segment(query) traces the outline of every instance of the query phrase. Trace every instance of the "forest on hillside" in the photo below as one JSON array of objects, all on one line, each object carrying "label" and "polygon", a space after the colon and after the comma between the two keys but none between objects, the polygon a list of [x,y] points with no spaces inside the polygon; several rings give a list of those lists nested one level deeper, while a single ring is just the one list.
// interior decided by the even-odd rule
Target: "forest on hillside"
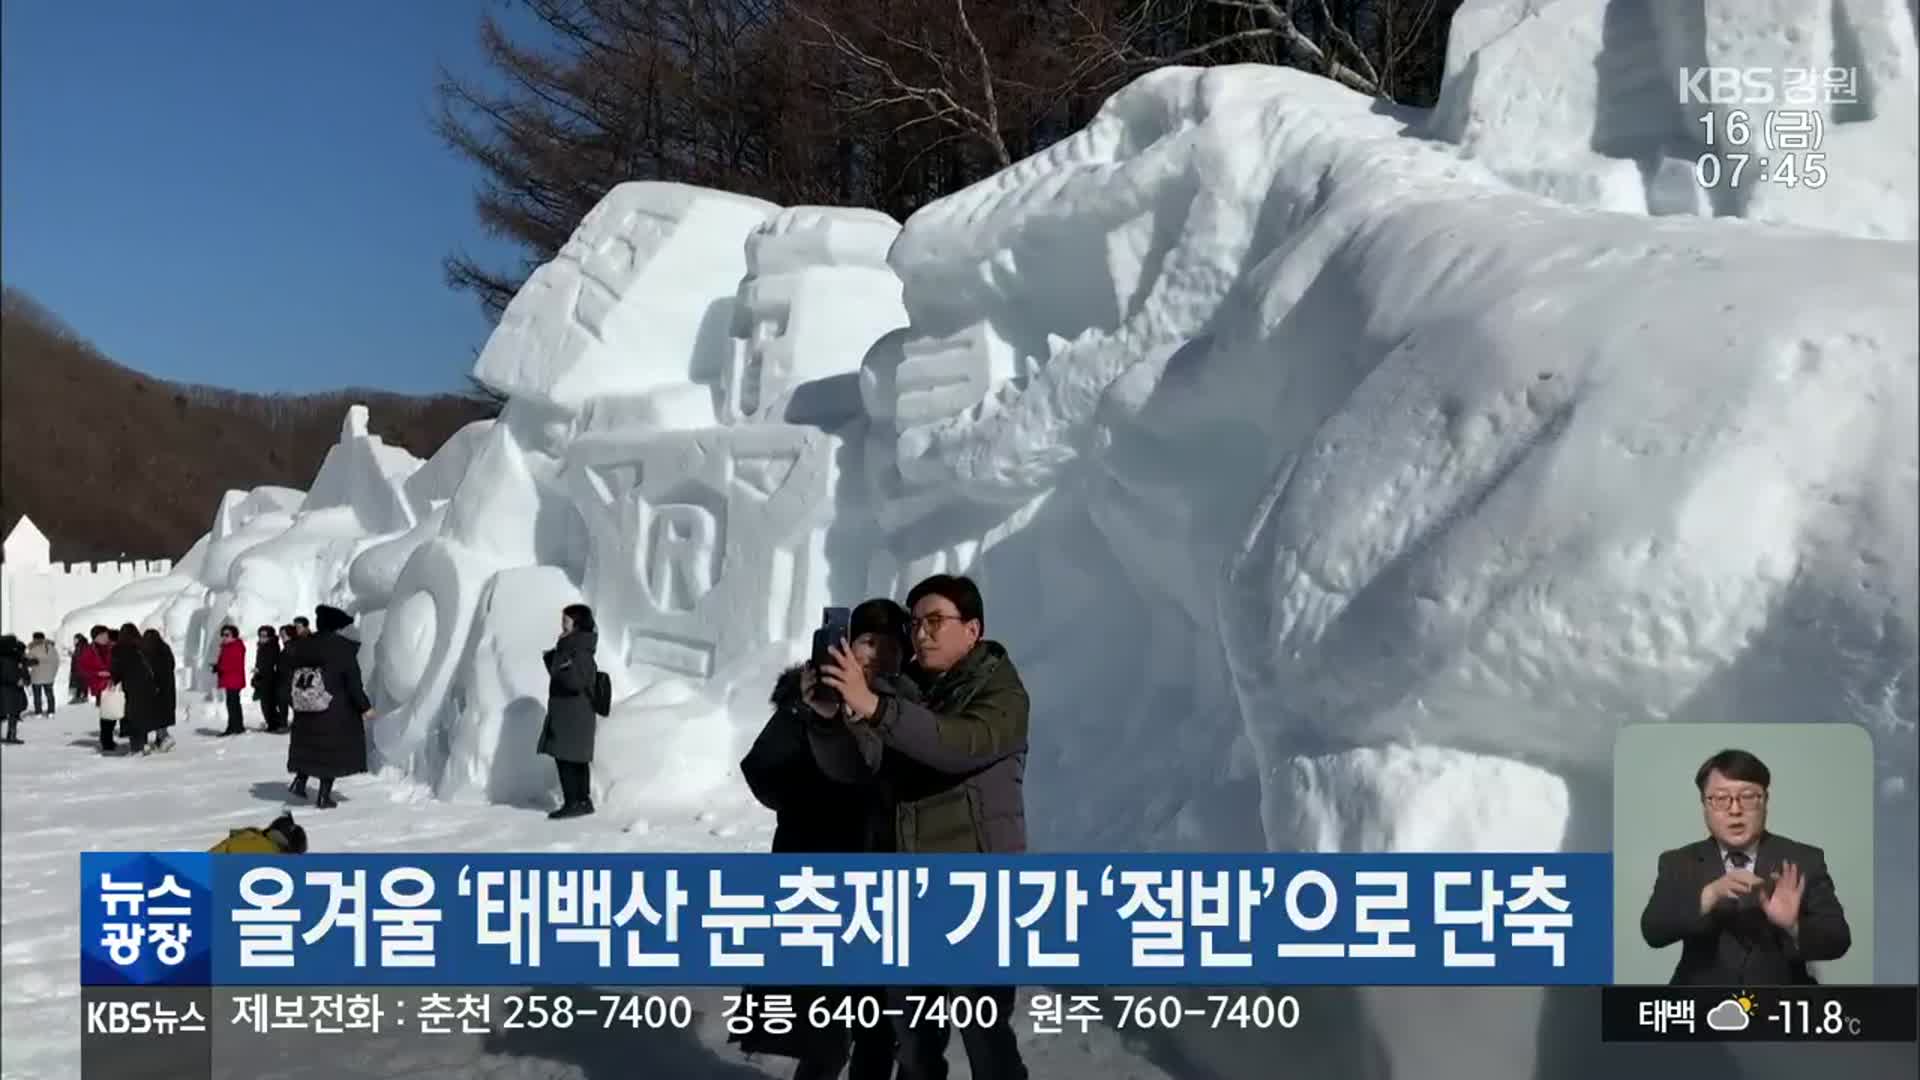
[{"label": "forest on hillside", "polygon": [[459,394],[424,397],[355,389],[308,395],[264,395],[157,380],[116,363],[33,299],[11,288],[0,299],[0,536],[24,513],[51,539],[56,561],[178,558],[208,529],[224,492],[271,484],[305,489],[336,440],[348,406],[362,402],[370,408],[372,432],[425,458],[464,424],[494,413],[492,402]]}]

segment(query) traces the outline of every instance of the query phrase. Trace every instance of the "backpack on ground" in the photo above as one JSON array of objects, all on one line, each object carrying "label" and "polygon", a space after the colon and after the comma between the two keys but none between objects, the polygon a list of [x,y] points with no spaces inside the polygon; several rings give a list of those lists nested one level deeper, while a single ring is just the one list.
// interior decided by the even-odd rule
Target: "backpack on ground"
[{"label": "backpack on ground", "polygon": [[294,669],[291,677],[289,701],[293,711],[299,713],[318,713],[327,711],[334,699],[326,688],[323,669],[318,666],[302,666]]},{"label": "backpack on ground", "polygon": [[590,692],[590,703],[594,713],[600,717],[606,717],[610,714],[612,698],[611,678],[604,672],[596,672]]}]

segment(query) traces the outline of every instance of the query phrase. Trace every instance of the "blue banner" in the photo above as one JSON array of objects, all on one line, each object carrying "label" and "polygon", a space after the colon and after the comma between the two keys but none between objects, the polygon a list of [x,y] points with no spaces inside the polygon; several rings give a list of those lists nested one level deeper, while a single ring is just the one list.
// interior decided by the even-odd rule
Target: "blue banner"
[{"label": "blue banner", "polygon": [[1611,868],[1605,854],[1378,855],[1356,854],[906,856],[711,854],[241,855],[82,853],[83,985],[892,985],[1603,985],[1611,980]]},{"label": "blue banner", "polygon": [[81,985],[165,985],[186,986],[213,985],[211,915],[216,905],[212,883],[214,867],[207,853],[82,853]]}]

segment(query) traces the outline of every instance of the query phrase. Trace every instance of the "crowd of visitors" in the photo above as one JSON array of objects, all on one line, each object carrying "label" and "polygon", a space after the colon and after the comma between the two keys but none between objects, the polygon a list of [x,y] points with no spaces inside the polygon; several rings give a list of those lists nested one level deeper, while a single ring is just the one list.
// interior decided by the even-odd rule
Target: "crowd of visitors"
[{"label": "crowd of visitors", "polygon": [[[281,627],[259,626],[250,670],[247,646],[237,626],[223,624],[209,670],[224,702],[226,723],[219,738],[247,733],[241,694],[250,687],[267,733],[289,735],[287,770],[294,775],[289,793],[305,799],[310,779],[320,781],[313,803],[318,809],[334,807],[334,781],[367,770],[366,724],[374,717],[359,667],[358,642],[343,634],[354,618],[339,608],[321,605],[311,619],[301,615]],[[173,733],[180,710],[181,664],[160,629],[127,623],[117,628],[96,624],[86,636],[76,635],[67,661],[69,705],[94,704],[100,754],[145,756],[172,751],[178,745]],[[40,631],[25,645],[11,634],[0,636],[0,717],[5,723],[4,743],[19,745],[22,716],[54,716],[56,709],[53,689],[63,662],[59,648]]]}]

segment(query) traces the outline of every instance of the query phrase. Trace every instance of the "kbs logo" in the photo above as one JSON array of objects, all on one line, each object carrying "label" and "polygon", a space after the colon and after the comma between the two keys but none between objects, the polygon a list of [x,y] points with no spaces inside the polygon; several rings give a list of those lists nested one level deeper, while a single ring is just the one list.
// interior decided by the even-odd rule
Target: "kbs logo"
[{"label": "kbs logo", "polygon": [[94,1034],[127,1035],[152,1033],[156,1027],[155,1021],[156,1003],[151,1001],[134,1001],[110,1000],[89,1002],[87,1006],[87,1033]]},{"label": "kbs logo", "polygon": [[1820,106],[1858,103],[1858,72],[1852,68],[1798,68],[1710,66],[1678,69],[1679,102],[1684,105],[1721,105],[1764,106],[1778,104],[1793,106]]}]

